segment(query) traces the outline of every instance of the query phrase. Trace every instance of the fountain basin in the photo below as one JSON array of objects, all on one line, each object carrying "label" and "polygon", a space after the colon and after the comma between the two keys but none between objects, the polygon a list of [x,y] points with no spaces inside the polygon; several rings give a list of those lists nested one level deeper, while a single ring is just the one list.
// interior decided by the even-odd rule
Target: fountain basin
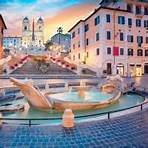
[{"label": "fountain basin", "polygon": [[85,93],[81,96],[79,93],[81,92],[69,92],[61,93],[50,95],[50,100],[52,103],[53,108],[57,110],[63,110],[69,108],[73,110],[77,110],[94,109],[103,108],[115,103],[118,101],[121,95],[121,92],[119,91],[114,92],[113,94],[109,94],[100,92],[96,92],[90,91],[88,92],[82,92]]}]

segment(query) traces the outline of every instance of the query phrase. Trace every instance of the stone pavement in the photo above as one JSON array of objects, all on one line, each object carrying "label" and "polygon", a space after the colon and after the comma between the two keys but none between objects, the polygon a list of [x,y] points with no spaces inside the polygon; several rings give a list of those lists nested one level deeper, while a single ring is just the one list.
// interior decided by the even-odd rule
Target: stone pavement
[{"label": "stone pavement", "polygon": [[148,109],[143,110],[145,111],[141,111],[109,120],[100,121],[96,121],[81,123],[77,123],[75,127],[71,129],[66,129],[61,126],[34,126],[30,127],[26,126],[14,126],[4,125],[0,130],[0,148],[4,147],[8,148],[9,147],[26,147],[53,147],[66,148],[71,147],[78,148],[116,148],[148,148]]}]

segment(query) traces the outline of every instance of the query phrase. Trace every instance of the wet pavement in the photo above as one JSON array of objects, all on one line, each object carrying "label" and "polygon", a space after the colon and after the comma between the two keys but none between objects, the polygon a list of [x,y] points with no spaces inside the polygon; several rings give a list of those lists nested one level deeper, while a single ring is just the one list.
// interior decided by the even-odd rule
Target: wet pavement
[{"label": "wet pavement", "polygon": [[37,147],[57,147],[61,148],[70,147],[78,147],[82,148],[85,147],[96,148],[100,147],[105,148],[111,147],[116,148],[148,148],[148,109],[146,110],[127,115],[112,119],[108,120],[100,121],[94,121],[82,123],[77,123],[74,128],[70,129],[63,128],[61,125],[57,126],[31,126],[33,127],[19,125],[15,126],[4,125],[0,130],[0,147]]}]

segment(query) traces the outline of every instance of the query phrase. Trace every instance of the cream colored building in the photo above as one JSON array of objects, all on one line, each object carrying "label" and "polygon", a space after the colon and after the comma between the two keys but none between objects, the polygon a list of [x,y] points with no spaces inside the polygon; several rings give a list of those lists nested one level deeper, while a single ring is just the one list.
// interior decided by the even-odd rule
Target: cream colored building
[{"label": "cream colored building", "polygon": [[40,17],[35,24],[34,19],[32,23],[27,16],[23,19],[22,26],[22,46],[25,47],[32,47],[30,46],[42,47],[44,42],[44,22],[42,18]]},{"label": "cream colored building", "polygon": [[110,2],[102,2],[97,9],[84,20],[81,20],[68,31],[71,33],[71,60],[77,64],[84,64],[101,75],[105,73],[110,74],[115,74],[117,73],[123,75],[131,74],[133,76],[140,76],[145,73],[148,73],[148,2],[138,2],[135,0],[122,0],[119,2],[114,3]]}]

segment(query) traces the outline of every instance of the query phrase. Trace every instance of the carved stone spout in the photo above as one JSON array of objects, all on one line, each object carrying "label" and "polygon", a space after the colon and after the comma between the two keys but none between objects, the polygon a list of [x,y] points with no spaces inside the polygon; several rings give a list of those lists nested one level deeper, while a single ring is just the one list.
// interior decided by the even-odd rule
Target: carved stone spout
[{"label": "carved stone spout", "polygon": [[21,92],[23,93],[25,97],[27,97],[29,104],[34,107],[38,109],[42,109],[46,110],[52,108],[52,105],[51,104],[43,94],[32,85],[33,84],[27,81],[22,81],[11,77],[10,79],[13,84],[20,88]]}]

